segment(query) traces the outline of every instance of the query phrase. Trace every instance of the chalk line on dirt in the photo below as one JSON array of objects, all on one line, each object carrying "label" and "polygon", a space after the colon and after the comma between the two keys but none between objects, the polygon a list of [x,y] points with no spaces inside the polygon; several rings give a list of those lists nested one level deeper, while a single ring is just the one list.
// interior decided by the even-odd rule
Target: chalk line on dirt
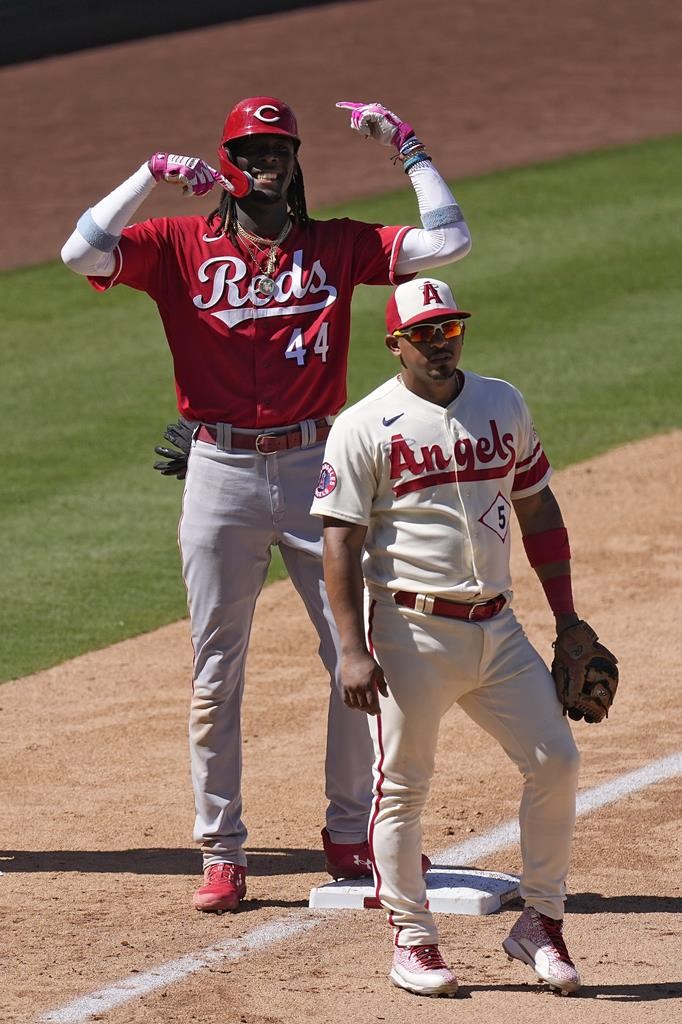
[{"label": "chalk line on dirt", "polygon": [[[310,917],[310,911],[304,911],[256,927],[239,938],[233,938],[159,966],[146,972],[129,976],[89,995],[78,998],[59,1009],[48,1011],[38,1018],[38,1024],[81,1024],[95,1015],[100,1016],[130,1001],[183,980],[192,974],[219,962],[238,960],[249,953],[258,952],[272,945],[302,934],[326,922],[330,912],[326,910],[325,917]],[[578,794],[577,815],[581,816],[622,799],[659,782],[682,775],[682,750]],[[518,842],[519,836],[518,822],[513,819],[482,835],[435,854],[432,859],[437,864],[465,866]]]},{"label": "chalk line on dirt", "polygon": [[190,975],[220,962],[237,960],[251,951],[260,951],[275,943],[289,939],[317,926],[322,921],[311,919],[305,919],[300,914],[291,917],[281,918],[267,924],[258,926],[239,938],[231,938],[193,954],[189,954],[140,974],[132,975],[84,997],[76,999],[59,1010],[49,1011],[38,1019],[53,1024],[79,1024],[94,1015],[101,1015],[130,1001],[183,980]]},{"label": "chalk line on dirt", "polygon": [[[674,754],[592,788],[578,794],[576,809],[577,816],[582,816],[656,783],[682,774],[682,751]],[[446,865],[471,865],[481,858],[519,841],[519,829],[518,822],[515,818],[486,833],[435,855],[432,859],[434,863]]]}]

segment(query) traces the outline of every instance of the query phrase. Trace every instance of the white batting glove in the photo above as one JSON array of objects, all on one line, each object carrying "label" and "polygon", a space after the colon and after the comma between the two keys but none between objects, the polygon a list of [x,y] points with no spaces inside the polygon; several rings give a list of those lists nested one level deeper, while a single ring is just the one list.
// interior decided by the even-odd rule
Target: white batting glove
[{"label": "white batting glove", "polygon": [[201,197],[207,194],[221,178],[219,174],[200,158],[157,152],[148,160],[148,166],[155,180],[180,185],[185,196]]},{"label": "white batting glove", "polygon": [[335,106],[351,110],[350,127],[359,132],[366,138],[372,138],[384,145],[394,145],[399,152],[407,139],[414,135],[411,125],[403,121],[394,113],[379,103],[364,103],[348,101],[338,101]]}]

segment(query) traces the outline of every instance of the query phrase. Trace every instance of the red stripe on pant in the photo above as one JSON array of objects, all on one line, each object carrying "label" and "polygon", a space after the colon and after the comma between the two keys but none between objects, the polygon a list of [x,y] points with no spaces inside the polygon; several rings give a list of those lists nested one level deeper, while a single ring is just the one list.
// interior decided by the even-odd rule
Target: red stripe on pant
[{"label": "red stripe on pant", "polygon": [[[377,908],[382,906],[380,897],[381,877],[377,867],[374,852],[373,838],[376,819],[378,815],[383,791],[383,783],[385,779],[383,768],[385,757],[383,742],[382,717],[380,713],[376,718],[377,730],[377,742],[379,749],[379,759],[377,765],[378,780],[368,832],[368,840],[375,878],[375,896],[365,898],[364,903],[365,908]],[[367,634],[367,641],[370,654],[374,657],[374,647],[372,637],[373,620],[376,601],[370,600]],[[389,911],[387,917],[390,926],[395,929],[394,944],[399,945],[399,935],[403,928],[395,925],[392,911]],[[424,907],[430,910],[428,892]]]},{"label": "red stripe on pant", "polygon": [[[377,726],[377,738],[379,750],[379,757],[376,768],[377,774],[376,794],[373,800],[373,807],[368,830],[368,840],[375,878],[375,895],[372,901],[366,899],[366,904],[373,906],[381,906],[380,898],[381,876],[377,868],[374,853],[373,839],[375,823],[379,812],[383,789],[384,776],[383,772],[384,754],[382,732],[382,724],[381,713],[376,718]],[[370,654],[374,657],[374,649],[372,637],[373,620],[376,603],[373,599],[369,607],[367,635],[367,641]],[[392,913],[388,913],[389,924],[393,927]],[[395,940],[397,946],[397,936],[397,932]]]}]

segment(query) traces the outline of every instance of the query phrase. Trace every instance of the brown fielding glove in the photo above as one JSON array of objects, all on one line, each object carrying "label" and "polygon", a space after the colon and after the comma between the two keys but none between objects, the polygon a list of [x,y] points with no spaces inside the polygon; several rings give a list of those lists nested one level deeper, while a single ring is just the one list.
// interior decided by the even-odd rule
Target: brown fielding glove
[{"label": "brown fielding glove", "polygon": [[619,677],[616,657],[605,647],[598,642],[598,636],[585,621],[581,620],[576,624],[565,629],[558,635],[554,643],[554,656],[551,667],[551,672],[555,682],[558,698],[569,717],[576,721],[584,718],[587,723],[601,722],[607,716],[617,689]]}]

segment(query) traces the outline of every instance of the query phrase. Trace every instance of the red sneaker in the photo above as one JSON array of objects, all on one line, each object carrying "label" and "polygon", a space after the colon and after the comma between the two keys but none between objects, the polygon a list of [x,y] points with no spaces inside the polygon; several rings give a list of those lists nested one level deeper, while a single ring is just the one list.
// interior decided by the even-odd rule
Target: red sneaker
[{"label": "red sneaker", "polygon": [[[372,863],[369,845],[367,841],[354,844],[341,844],[332,842],[327,829],[325,827],[322,831],[323,846],[325,855],[325,870],[336,880],[372,877]],[[431,865],[431,861],[426,855],[422,853],[422,872],[425,876]]]},{"label": "red sneaker", "polygon": [[458,989],[457,979],[442,958],[438,945],[425,945],[410,947],[395,947],[392,967],[389,977],[393,984],[415,994],[427,996],[455,997]]},{"label": "red sneaker", "polygon": [[372,864],[368,842],[349,844],[341,844],[332,842],[327,829],[325,828],[321,832],[325,857],[325,869],[335,880],[346,879],[354,879],[372,876]]},{"label": "red sneaker", "polygon": [[567,950],[562,931],[563,920],[556,920],[542,914],[531,907],[527,907],[513,926],[508,937],[503,942],[503,947],[510,959],[517,959],[534,968],[538,978],[565,995],[578,989],[581,984],[580,976]]},{"label": "red sneaker", "polygon": [[201,911],[221,914],[227,911],[236,911],[241,900],[246,896],[246,867],[224,862],[210,865],[205,869],[203,885],[195,892],[193,899],[194,908]]}]

